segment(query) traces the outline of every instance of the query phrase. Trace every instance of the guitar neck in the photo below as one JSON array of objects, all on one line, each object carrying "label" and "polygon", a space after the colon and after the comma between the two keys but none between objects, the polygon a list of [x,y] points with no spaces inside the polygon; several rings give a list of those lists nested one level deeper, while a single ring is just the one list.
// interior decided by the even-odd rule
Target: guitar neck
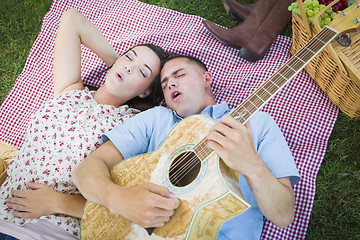
[{"label": "guitar neck", "polygon": [[[259,110],[277,93],[299,72],[328,44],[339,34],[339,32],[327,26],[326,26],[303,47],[294,55],[275,73],[237,107],[230,113],[231,117],[244,124]],[[201,161],[205,161],[209,155],[213,152],[206,144],[206,139],[204,139],[193,148],[193,149]]]},{"label": "guitar neck", "polygon": [[255,91],[237,107],[229,114],[231,116],[240,122],[244,124],[276,94],[299,72],[327,45],[340,33],[329,27],[325,27],[303,47],[294,55],[275,73]]}]

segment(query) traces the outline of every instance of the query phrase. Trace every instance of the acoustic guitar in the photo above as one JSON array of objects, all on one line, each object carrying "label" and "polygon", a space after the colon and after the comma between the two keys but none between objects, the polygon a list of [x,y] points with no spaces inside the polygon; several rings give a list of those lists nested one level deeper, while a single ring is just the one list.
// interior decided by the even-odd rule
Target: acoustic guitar
[{"label": "acoustic guitar", "polygon": [[[195,115],[184,119],[175,126],[159,149],[153,152],[125,159],[113,167],[110,171],[112,180],[123,187],[129,187],[150,182],[165,186],[180,199],[180,205],[168,222],[162,227],[157,228],[149,235],[147,230],[131,222],[119,215],[113,214],[106,207],[88,201],[84,209],[81,224],[81,239],[197,239],[216,239],[219,229],[224,222],[240,214],[250,207],[244,198],[238,184],[238,173],[228,168],[215,152],[208,148],[205,139],[206,135],[215,123],[212,119],[199,115]],[[320,32],[253,93],[229,114],[239,122],[245,123],[294,77],[308,63],[328,44],[341,33],[359,28],[360,9],[358,4],[354,4],[336,16],[329,26],[324,27]]]}]

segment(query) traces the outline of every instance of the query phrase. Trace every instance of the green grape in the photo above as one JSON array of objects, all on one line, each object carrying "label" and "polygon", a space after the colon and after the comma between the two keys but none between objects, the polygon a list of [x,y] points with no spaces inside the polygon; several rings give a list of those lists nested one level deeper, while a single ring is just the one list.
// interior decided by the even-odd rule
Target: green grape
[{"label": "green grape", "polygon": [[318,8],[314,10],[313,15],[316,16],[320,11]]},{"label": "green grape", "polygon": [[314,0],[312,3],[313,8],[314,7],[318,7],[319,6],[319,2],[316,0]]},{"label": "green grape", "polygon": [[314,17],[312,16],[308,16],[308,21],[313,24],[314,22]]},{"label": "green grape", "polygon": [[324,24],[327,25],[331,22],[331,19],[328,17],[324,19]]},{"label": "green grape", "polygon": [[321,14],[321,18],[324,19],[328,17],[328,13],[325,12]]},{"label": "green grape", "polygon": [[304,4],[305,7],[305,5],[308,6],[312,4],[312,1],[310,0],[305,0],[303,4]]},{"label": "green grape", "polygon": [[[318,15],[319,12],[325,8],[325,5],[319,3],[319,0],[305,0],[303,3],[303,7],[307,16],[308,21],[310,24],[314,24],[314,17]],[[320,26],[323,27],[330,23],[333,18],[335,17],[336,13],[333,12],[331,7],[323,13],[318,17],[319,23]],[[291,11],[296,14],[301,15],[301,11],[300,10],[297,2],[293,2],[288,8],[289,11]]]}]

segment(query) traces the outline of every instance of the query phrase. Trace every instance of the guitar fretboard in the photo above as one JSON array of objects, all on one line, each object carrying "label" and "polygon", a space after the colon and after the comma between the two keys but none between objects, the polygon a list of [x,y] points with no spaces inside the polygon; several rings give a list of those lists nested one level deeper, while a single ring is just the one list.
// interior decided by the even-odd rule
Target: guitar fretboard
[{"label": "guitar fretboard", "polygon": [[[303,47],[293,56],[275,73],[237,107],[229,115],[238,121],[244,124],[259,110],[277,93],[299,72],[328,44],[339,34],[339,32],[326,26]],[[206,139],[202,139],[193,149],[201,161],[205,161],[209,155],[213,152],[206,144]]]}]

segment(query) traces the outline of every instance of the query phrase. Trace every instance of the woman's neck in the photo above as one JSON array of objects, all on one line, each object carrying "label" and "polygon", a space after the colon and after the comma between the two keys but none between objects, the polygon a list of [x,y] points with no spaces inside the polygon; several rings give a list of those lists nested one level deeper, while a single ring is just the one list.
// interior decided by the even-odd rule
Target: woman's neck
[{"label": "woman's neck", "polygon": [[102,85],[98,90],[93,93],[92,94],[93,97],[95,101],[99,104],[110,105],[115,107],[119,107],[123,105],[127,102],[127,100],[121,99],[120,99],[112,94]]}]

